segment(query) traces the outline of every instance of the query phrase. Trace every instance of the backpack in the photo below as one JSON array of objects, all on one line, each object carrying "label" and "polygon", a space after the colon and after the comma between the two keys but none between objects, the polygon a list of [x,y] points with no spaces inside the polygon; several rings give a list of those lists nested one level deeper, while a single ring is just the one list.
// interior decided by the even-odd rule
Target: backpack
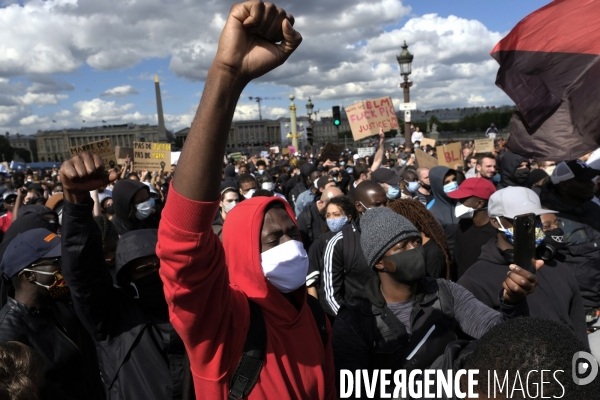
[{"label": "backpack", "polygon": [[[250,324],[242,355],[230,381],[230,389],[228,397],[229,400],[239,400],[246,396],[250,393],[259,377],[262,367],[267,345],[267,336],[266,325],[260,307],[252,301],[248,300],[250,308]],[[326,328],[326,316],[318,300],[307,294],[307,301],[319,330],[323,345],[325,348],[328,340],[328,334]]]}]

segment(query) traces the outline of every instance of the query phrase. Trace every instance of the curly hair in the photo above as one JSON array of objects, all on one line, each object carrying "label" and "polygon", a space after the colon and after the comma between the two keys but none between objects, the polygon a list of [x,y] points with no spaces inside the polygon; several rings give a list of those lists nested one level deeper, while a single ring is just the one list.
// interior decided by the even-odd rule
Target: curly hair
[{"label": "curly hair", "polygon": [[4,399],[19,400],[36,400],[40,398],[39,393],[40,387],[43,381],[43,375],[44,361],[37,351],[23,344],[13,341],[0,344],[0,398]]},{"label": "curly hair", "polygon": [[448,244],[443,229],[430,211],[418,200],[406,199],[399,199],[388,203],[387,207],[408,219],[419,231],[423,233],[437,244],[441,249],[444,255],[446,263],[446,279],[450,279],[450,257],[448,249]]}]

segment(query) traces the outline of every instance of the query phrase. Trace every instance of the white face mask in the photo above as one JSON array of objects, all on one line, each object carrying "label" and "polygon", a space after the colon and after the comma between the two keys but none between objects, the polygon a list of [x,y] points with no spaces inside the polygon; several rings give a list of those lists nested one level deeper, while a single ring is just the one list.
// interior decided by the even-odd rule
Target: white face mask
[{"label": "white face mask", "polygon": [[234,201],[226,204],[224,209],[226,214],[230,212],[237,204],[238,203]]},{"label": "white face mask", "polygon": [[463,219],[469,219],[473,218],[475,209],[473,208],[468,207],[463,204],[459,202],[458,202],[455,208],[455,214],[456,218]]},{"label": "white face mask", "polygon": [[274,183],[272,182],[266,182],[262,183],[262,189],[264,190],[273,191],[274,187]]},{"label": "white face mask", "polygon": [[256,190],[257,189],[250,189],[247,193],[243,195],[245,199],[251,199],[254,194]]},{"label": "white face mask", "polygon": [[143,220],[147,218],[148,218],[151,213],[152,207],[151,200],[144,201],[146,202],[137,204],[136,207],[137,211],[136,211],[135,215],[138,220]]},{"label": "white face mask", "polygon": [[286,242],[262,253],[261,256],[261,264],[264,275],[281,293],[290,293],[305,284],[309,263],[307,254],[301,242],[294,240],[290,240]]},{"label": "white face mask", "polygon": [[556,167],[555,164],[554,166],[550,166],[546,168],[545,172],[550,176],[551,176],[553,172]]}]

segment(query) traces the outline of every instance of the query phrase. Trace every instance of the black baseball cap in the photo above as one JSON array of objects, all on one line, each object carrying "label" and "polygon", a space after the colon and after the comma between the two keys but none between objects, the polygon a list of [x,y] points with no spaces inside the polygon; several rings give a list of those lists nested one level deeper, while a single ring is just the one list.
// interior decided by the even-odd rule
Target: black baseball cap
[{"label": "black baseball cap", "polygon": [[16,275],[25,268],[41,258],[56,258],[61,256],[61,239],[57,234],[43,228],[36,228],[23,233],[14,238],[7,247],[2,258],[0,269],[6,277],[11,278]]},{"label": "black baseball cap", "polygon": [[391,185],[398,185],[402,179],[392,171],[386,168],[380,168],[371,173],[371,180],[377,183],[385,183]]}]

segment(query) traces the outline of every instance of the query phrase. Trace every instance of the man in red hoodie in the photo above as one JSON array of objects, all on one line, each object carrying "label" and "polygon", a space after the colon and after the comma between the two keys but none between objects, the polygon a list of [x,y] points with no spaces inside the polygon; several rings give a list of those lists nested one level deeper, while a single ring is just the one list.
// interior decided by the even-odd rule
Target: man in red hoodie
[{"label": "man in red hoodie", "polygon": [[[221,36],[216,56],[208,73],[202,98],[180,158],[169,199],[162,215],[157,253],[161,259],[160,271],[172,323],[186,345],[198,399],[224,399],[228,397],[230,380],[240,360],[250,325],[249,299],[259,306],[265,321],[267,341],[266,354],[258,380],[247,399],[330,399],[336,397],[334,370],[330,336],[325,346],[307,300],[307,291],[304,283],[308,264],[292,209],[280,197],[258,197],[242,202],[231,211],[223,227],[223,245],[214,233],[211,225],[219,205],[222,157],[225,152],[230,125],[237,102],[245,86],[252,80],[283,64],[301,42],[302,36],[292,28],[293,17],[272,4],[259,1],[251,1],[233,6]],[[198,180],[198,171],[203,171],[203,178]]]}]

